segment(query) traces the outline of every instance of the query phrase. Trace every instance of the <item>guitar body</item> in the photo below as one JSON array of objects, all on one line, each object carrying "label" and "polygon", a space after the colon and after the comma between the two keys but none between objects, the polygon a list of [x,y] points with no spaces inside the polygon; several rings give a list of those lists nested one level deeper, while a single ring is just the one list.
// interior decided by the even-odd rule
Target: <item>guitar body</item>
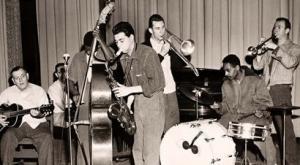
[{"label": "guitar body", "polygon": [[21,125],[23,116],[16,116],[18,117],[13,117],[6,120],[10,123],[5,127],[19,127]]},{"label": "guitar body", "polygon": [[112,103],[112,94],[109,85],[106,80],[105,64],[93,64],[93,70],[92,74],[93,76],[91,84],[91,98],[90,121],[90,129],[89,133],[90,141],[90,151],[91,155],[90,159],[91,165],[113,165],[112,133],[112,123],[108,116],[107,112],[110,104]]},{"label": "guitar body", "polygon": [[[2,130],[7,127],[19,127],[21,125],[23,116],[15,116],[17,117],[12,117],[7,119],[6,121],[10,122],[8,124],[8,125],[4,127],[0,124],[0,130]],[[3,114],[3,112],[0,112],[0,114]]]},{"label": "guitar body", "polygon": [[[40,112],[34,116],[38,118],[41,117],[43,117],[44,112],[52,113],[54,108],[53,103],[49,104],[41,105],[42,106],[38,107],[27,109],[23,109],[21,105],[16,104],[12,104],[8,106],[3,104],[3,105],[0,106],[0,114],[6,116],[6,121],[8,121],[9,122],[7,126],[4,127],[19,127],[21,125],[22,121],[23,115],[30,114],[31,110],[36,110]],[[2,127],[0,124],[0,131],[4,129],[3,125]],[[32,116],[34,117],[33,114]],[[40,116],[41,114],[42,116]]]}]

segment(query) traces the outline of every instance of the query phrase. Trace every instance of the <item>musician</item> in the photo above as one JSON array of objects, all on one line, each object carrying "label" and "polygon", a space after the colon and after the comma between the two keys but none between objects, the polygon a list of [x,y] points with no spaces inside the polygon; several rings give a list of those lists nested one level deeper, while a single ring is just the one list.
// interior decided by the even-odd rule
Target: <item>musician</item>
[{"label": "musician", "polygon": [[[219,122],[227,128],[230,121],[241,123],[249,123],[261,125],[268,125],[269,121],[268,119],[269,115],[268,111],[265,111],[267,107],[273,105],[271,97],[263,80],[247,67],[241,67],[239,58],[233,54],[228,54],[223,60],[223,69],[224,69],[226,78],[222,86],[222,101],[220,105],[220,109],[217,111],[222,115]],[[265,143],[260,141],[254,141],[254,143],[260,150],[262,154],[267,161],[268,164],[275,164],[269,160],[276,154],[274,153],[267,153],[270,151],[268,149],[273,146],[270,135],[265,139]],[[251,114],[247,116],[247,114]]]},{"label": "musician", "polygon": [[64,90],[65,82],[65,75],[64,77],[65,72],[64,63],[58,63],[57,65],[56,63],[54,74],[54,83],[49,86],[48,93],[50,97],[54,102],[54,106],[53,121],[53,125],[56,126],[61,127],[65,127],[66,125],[64,117],[65,103],[65,94]]},{"label": "musician", "polygon": [[176,92],[176,85],[172,74],[171,65],[171,56],[173,59],[177,57],[174,51],[170,50],[170,45],[169,43],[164,41],[163,39],[163,35],[165,35],[166,29],[164,19],[158,14],[154,14],[149,18],[149,22],[148,31],[151,35],[151,36],[146,38],[145,42],[142,44],[144,44],[151,47],[155,50],[159,57],[161,61],[162,68],[164,73],[165,81],[166,85],[163,92],[164,93],[165,105],[165,121],[164,132],[165,132],[171,127],[179,123],[179,110],[177,97]]},{"label": "musician", "polygon": [[[291,22],[286,18],[278,17],[275,22],[272,31],[272,35],[275,39],[274,42],[270,41],[265,43],[264,47],[273,50],[267,52],[261,56],[257,56],[253,61],[253,67],[258,70],[260,69],[264,69],[264,77],[274,104],[274,106],[292,106],[291,97],[291,93],[293,82],[293,76],[294,72],[299,64],[300,56],[300,46],[294,43],[289,39],[289,35],[291,28]],[[292,115],[291,111],[287,112],[285,125],[287,129],[286,130],[286,162],[290,165],[294,165],[299,164],[296,147],[297,146],[292,120]],[[281,112],[272,112],[272,117],[279,141],[279,144],[282,149],[282,134],[283,130],[282,125],[283,117]]]},{"label": "musician", "polygon": [[[34,145],[37,149],[38,155],[39,156],[38,160],[39,164],[48,165],[53,165],[53,156],[52,135],[50,130],[50,126],[45,117],[48,114],[43,114],[37,118],[33,117],[29,114],[23,116],[21,125],[17,128],[11,127],[4,131],[1,141],[1,160],[4,165],[13,163],[14,153],[19,141],[26,137],[32,139]],[[29,75],[27,71],[21,66],[17,66],[12,69],[11,74],[14,85],[6,89],[1,93],[0,98],[0,104],[6,104],[8,105],[17,104],[23,107],[23,109],[27,109],[39,107],[46,104],[49,104],[49,101],[46,92],[40,87],[36,85],[29,82]],[[31,113],[36,115],[39,111],[32,110]],[[2,121],[0,123],[3,123],[4,118],[1,118]]]},{"label": "musician", "polygon": [[164,109],[163,92],[165,85],[164,76],[159,59],[155,51],[148,46],[136,44],[135,39],[134,30],[128,22],[120,22],[114,26],[112,30],[116,44],[119,49],[116,54],[120,54],[120,62],[125,75],[125,84],[115,88],[113,90],[117,97],[121,97],[128,96],[128,106],[131,107],[134,97],[134,116],[136,123],[137,130],[134,136],[133,152],[134,162],[137,165],[159,165],[159,153],[161,138],[163,132],[165,115]]}]

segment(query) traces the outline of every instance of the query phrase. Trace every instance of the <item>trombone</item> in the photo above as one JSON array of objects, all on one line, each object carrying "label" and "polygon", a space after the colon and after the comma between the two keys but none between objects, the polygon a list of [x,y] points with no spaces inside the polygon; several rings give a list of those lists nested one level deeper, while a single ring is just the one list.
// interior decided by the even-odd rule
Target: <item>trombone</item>
[{"label": "trombone", "polygon": [[199,73],[197,69],[186,59],[185,55],[189,55],[193,53],[195,49],[194,42],[194,41],[190,39],[186,40],[183,40],[169,31],[170,30],[165,29],[166,31],[166,32],[162,37],[164,41],[169,43],[172,50],[193,70],[194,73],[198,78],[199,74]]}]

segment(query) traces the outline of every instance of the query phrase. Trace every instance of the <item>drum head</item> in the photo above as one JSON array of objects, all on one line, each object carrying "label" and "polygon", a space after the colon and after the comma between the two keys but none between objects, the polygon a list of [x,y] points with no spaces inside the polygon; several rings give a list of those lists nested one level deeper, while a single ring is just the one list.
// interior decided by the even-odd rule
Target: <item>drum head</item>
[{"label": "drum head", "polygon": [[[164,165],[209,165],[213,164],[224,165],[235,165],[235,144],[232,139],[226,135],[227,131],[225,127],[218,123],[211,120],[200,120],[184,123],[174,126],[168,130],[163,139],[161,145],[160,150],[161,164]],[[188,147],[192,142],[194,140],[193,146]],[[196,148],[198,152],[194,152]]]}]

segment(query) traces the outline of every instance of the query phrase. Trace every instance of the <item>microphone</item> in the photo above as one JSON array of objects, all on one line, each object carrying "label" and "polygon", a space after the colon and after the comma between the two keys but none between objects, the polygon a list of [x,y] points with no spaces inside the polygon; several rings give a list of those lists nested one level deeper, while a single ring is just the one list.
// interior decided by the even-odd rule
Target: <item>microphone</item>
[{"label": "microphone", "polygon": [[193,139],[190,145],[189,142],[185,141],[184,141],[182,145],[185,150],[190,149],[190,147],[193,154],[197,154],[198,152],[198,148],[195,144],[194,146],[194,142],[198,139],[201,134],[203,134],[203,131],[199,131],[198,133]]},{"label": "microphone", "polygon": [[68,53],[64,53],[66,54],[63,54],[63,59],[65,60],[65,64],[68,65],[68,62],[70,58],[70,55]]}]

